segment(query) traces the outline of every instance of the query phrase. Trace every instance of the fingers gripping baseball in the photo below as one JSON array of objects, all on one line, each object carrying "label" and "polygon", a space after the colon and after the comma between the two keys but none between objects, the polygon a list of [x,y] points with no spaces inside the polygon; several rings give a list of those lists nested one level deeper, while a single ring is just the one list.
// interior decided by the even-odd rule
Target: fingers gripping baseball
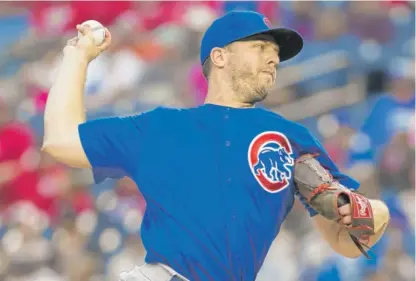
[{"label": "fingers gripping baseball", "polygon": [[347,204],[340,207],[339,207],[338,211],[340,215],[340,223],[345,226],[347,226],[351,225],[352,221],[352,215],[351,217],[352,211],[351,205]]},{"label": "fingers gripping baseball", "polygon": [[74,37],[67,41],[67,46],[75,47],[77,44],[79,40],[79,39],[78,37]]},{"label": "fingers gripping baseball", "polygon": [[63,53],[71,51],[76,50],[80,51],[85,58],[89,62],[96,58],[99,54],[106,50],[111,44],[111,34],[107,28],[105,28],[105,35],[104,40],[101,44],[97,45],[94,40],[93,31],[89,25],[77,25],[76,27],[79,32],[82,36],[73,38],[68,41]]}]

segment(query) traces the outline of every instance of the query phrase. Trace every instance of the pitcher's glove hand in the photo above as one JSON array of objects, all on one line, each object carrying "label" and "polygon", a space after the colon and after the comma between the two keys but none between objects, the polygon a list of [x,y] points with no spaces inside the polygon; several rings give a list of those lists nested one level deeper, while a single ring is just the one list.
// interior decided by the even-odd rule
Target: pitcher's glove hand
[{"label": "pitcher's glove hand", "polygon": [[364,196],[348,189],[333,179],[332,175],[310,154],[305,154],[297,159],[294,169],[294,177],[297,189],[302,196],[306,199],[310,206],[314,209],[321,215],[329,220],[337,221],[341,221],[342,217],[339,212],[339,208],[347,204],[351,205],[351,224],[346,226],[353,241],[364,255],[369,258],[368,254],[362,247],[369,248],[362,241],[368,241],[369,237],[375,234],[374,229],[374,219],[371,205],[368,199]]}]

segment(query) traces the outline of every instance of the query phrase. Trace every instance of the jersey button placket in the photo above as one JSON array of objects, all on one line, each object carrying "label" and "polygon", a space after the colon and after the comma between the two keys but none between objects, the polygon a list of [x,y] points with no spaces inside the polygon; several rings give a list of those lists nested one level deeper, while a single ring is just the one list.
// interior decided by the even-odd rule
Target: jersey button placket
[{"label": "jersey button placket", "polygon": [[[224,114],[223,119],[224,117],[224,122],[225,122],[229,121],[230,117],[229,113],[230,109],[231,108],[227,108],[225,113]],[[231,145],[231,141],[230,140],[226,140],[225,143],[225,145],[228,149]],[[237,216],[235,212],[231,212],[231,219],[234,220],[238,217]],[[231,182],[231,177],[229,176],[227,177],[226,178],[226,184],[230,184]]]},{"label": "jersey button placket", "polygon": [[[229,108],[227,108],[227,112],[224,114],[224,118],[226,121],[229,120],[229,113],[228,115]],[[225,142],[225,146],[228,147],[230,147],[231,143],[229,140],[226,140]]]}]

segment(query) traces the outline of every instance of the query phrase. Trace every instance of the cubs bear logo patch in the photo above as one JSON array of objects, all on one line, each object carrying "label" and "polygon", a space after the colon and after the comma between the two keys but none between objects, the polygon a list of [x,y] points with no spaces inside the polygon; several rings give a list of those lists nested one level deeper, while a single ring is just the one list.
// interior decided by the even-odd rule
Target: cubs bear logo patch
[{"label": "cubs bear logo patch", "polygon": [[294,164],[293,152],[290,143],[285,135],[281,133],[272,131],[268,131],[260,134],[255,137],[250,144],[248,151],[248,160],[251,171],[254,176],[263,189],[271,193],[276,193],[281,191],[289,185],[292,174],[292,170],[291,168]]}]

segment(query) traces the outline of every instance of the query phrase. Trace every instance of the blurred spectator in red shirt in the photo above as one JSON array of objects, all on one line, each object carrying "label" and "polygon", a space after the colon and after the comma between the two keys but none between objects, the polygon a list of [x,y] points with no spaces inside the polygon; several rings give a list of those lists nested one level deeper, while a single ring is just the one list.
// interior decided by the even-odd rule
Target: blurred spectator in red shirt
[{"label": "blurred spectator in red shirt", "polygon": [[18,3],[31,9],[31,22],[36,34],[43,35],[58,35],[68,31],[75,32],[75,25],[87,20],[94,19],[105,25],[110,25],[118,15],[131,8],[132,1],[64,1],[60,2],[50,1],[33,1]]},{"label": "blurred spectator in red shirt", "polygon": [[378,1],[383,5],[385,5],[390,8],[392,7],[403,6],[414,6],[414,1],[398,0],[388,0],[384,1]]},{"label": "blurred spectator in red shirt", "polygon": [[57,163],[51,156],[45,153],[41,153],[39,165],[37,171],[37,183],[34,191],[37,196],[35,203],[36,206],[42,210],[52,219],[53,219],[59,216],[59,210],[57,207],[58,200],[64,196],[72,188],[72,184],[69,172],[67,168],[61,164]]},{"label": "blurred spectator in red shirt", "polygon": [[[107,26],[112,25],[117,18],[122,15],[127,15],[138,25],[138,30],[145,31],[149,31],[154,29],[165,23],[182,23],[184,14],[190,7],[199,6],[204,6],[212,9],[218,11],[223,8],[223,1],[180,1],[178,2],[166,1],[66,1],[54,2],[56,1],[26,1],[16,4],[31,9],[30,20],[36,34],[47,35],[58,35],[64,32],[75,30],[75,25],[90,19],[94,19]],[[265,3],[259,4],[261,11],[265,12],[270,11]]]},{"label": "blurred spectator in red shirt", "polygon": [[[134,23],[139,31],[151,31],[165,24],[187,25],[187,17],[190,11],[195,10],[196,7],[208,9],[217,14],[222,8],[222,1],[182,1],[178,2],[166,1],[140,1],[140,2],[131,2],[131,9],[123,12],[120,17],[125,19],[129,19],[130,23]],[[198,21],[199,18],[195,19]]]},{"label": "blurred spectator in red shirt", "polygon": [[34,148],[35,144],[35,138],[31,129],[26,124],[15,121],[11,121],[12,119],[8,105],[0,101],[0,206],[5,207],[21,199],[28,199],[34,196],[33,192],[35,188],[37,180],[37,175],[36,170],[37,166],[38,156]]},{"label": "blurred spectator in red shirt", "polygon": [[11,121],[10,110],[7,105],[4,103],[0,105],[0,210],[4,210],[19,202],[26,201],[30,202],[49,216],[54,215],[53,204],[55,199],[59,194],[59,190],[68,184],[64,168],[59,165],[47,155],[41,155],[36,147],[35,135],[32,130],[27,124],[16,121]]},{"label": "blurred spectator in red shirt", "polygon": [[170,23],[175,23],[180,22],[182,13],[184,13],[186,2],[172,2],[168,1],[164,2],[144,1],[142,2],[133,2],[134,11],[135,13],[138,25],[141,31],[149,31],[154,29],[158,27],[163,24]]}]

